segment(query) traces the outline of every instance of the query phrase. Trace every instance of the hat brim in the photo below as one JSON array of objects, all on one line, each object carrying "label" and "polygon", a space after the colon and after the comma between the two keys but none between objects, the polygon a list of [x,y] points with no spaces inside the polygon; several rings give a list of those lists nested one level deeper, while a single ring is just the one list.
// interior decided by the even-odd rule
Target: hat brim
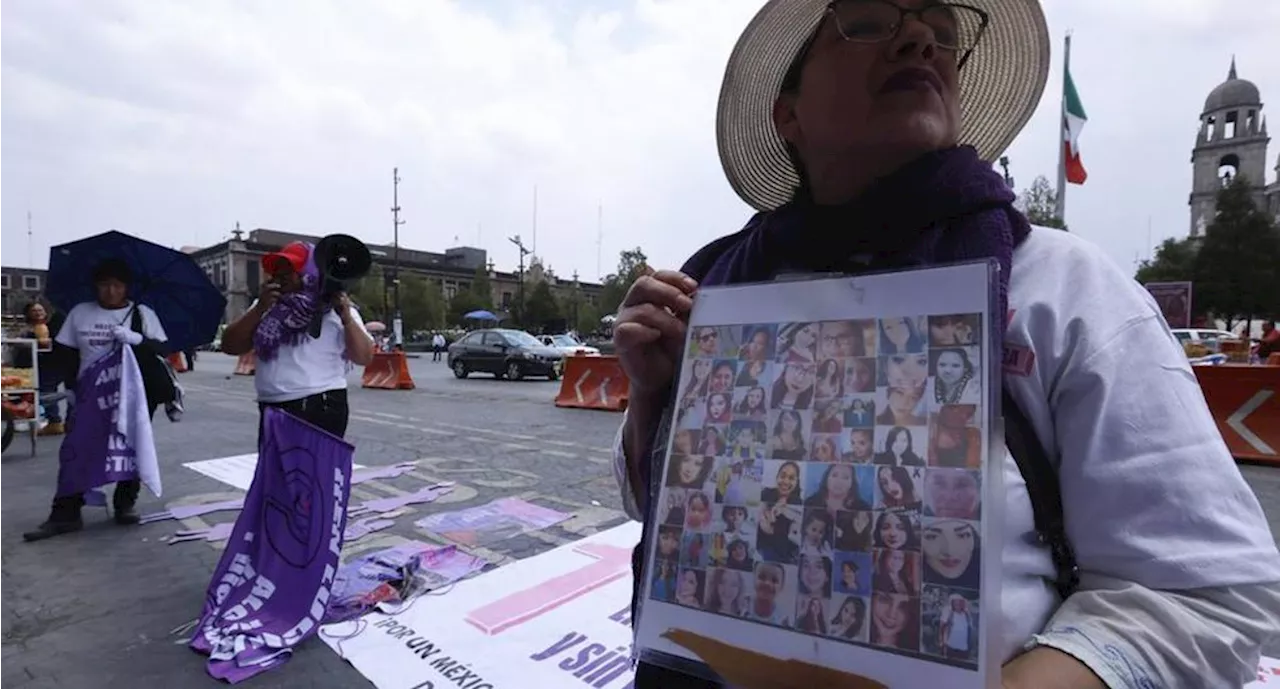
[{"label": "hat brim", "polygon": [[[745,28],[730,57],[722,85],[717,112],[717,141],[721,162],[730,185],[743,200],[757,210],[768,211],[789,202],[800,181],[783,141],[773,125],[773,107],[789,67],[826,13],[829,0],[770,0]],[[983,160],[994,161],[1012,142],[1036,110],[1048,77],[1050,48],[1047,24],[1038,0],[964,0],[989,14],[991,22],[959,74],[962,123],[959,143],[974,146]]]}]

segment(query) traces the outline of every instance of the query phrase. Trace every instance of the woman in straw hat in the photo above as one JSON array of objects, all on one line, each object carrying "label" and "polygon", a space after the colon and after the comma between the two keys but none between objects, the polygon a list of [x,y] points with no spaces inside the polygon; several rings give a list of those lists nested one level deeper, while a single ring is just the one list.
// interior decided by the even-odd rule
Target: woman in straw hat
[{"label": "woman in straw hat", "polygon": [[[700,285],[758,282],[787,273],[851,272],[994,258],[1001,264],[1001,335],[1026,366],[1005,376],[1005,390],[1054,459],[1065,525],[1052,549],[1035,545],[1032,502],[1014,461],[1004,462],[1010,492],[1003,508],[1006,533],[1001,601],[987,603],[1007,687],[1237,687],[1253,679],[1261,645],[1280,630],[1280,557],[1258,502],[1233,464],[1184,356],[1151,298],[1093,246],[1066,232],[1032,228],[1013,205],[1014,195],[990,164],[1025,125],[1039,101],[1049,69],[1047,26],[1037,0],[966,0],[965,6],[925,0],[771,0],[748,25],[729,60],[718,105],[717,136],[721,160],[732,187],[758,212],[743,230],[705,246],[678,271],[660,270],[633,283],[614,325],[618,356],[631,381],[630,406],[619,434],[616,470],[629,514],[644,519],[650,481],[671,416],[669,401],[693,297]],[[645,687],[652,669],[642,663],[636,686]]]}]

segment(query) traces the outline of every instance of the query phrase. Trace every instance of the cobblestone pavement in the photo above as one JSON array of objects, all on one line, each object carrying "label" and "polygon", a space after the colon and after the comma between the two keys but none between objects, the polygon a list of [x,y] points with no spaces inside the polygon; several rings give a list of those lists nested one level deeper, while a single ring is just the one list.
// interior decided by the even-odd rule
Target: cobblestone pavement
[{"label": "cobblestone pavement", "polygon": [[[163,541],[178,530],[235,520],[235,511],[129,528],[116,527],[101,508],[85,508],[86,531],[34,544],[22,544],[21,533],[44,519],[55,477],[57,440],[41,440],[34,458],[24,437],[18,437],[3,458],[2,514],[3,657],[1,683],[5,688],[158,687],[216,686],[205,674],[203,660],[184,646],[219,554],[218,546],[201,542],[168,545]],[[559,384],[536,380],[514,383],[477,375],[460,381],[428,356],[410,361],[418,389],[411,392],[369,391],[352,386],[350,438],[357,447],[355,462],[369,466],[415,461],[415,470],[396,479],[372,481],[353,487],[353,501],[401,494],[438,480],[458,481],[458,489],[434,503],[412,507],[392,527],[349,545],[346,554],[394,544],[406,538],[445,542],[413,526],[424,514],[481,504],[498,497],[515,496],[574,515],[568,522],[475,551],[497,565],[534,554],[624,521],[609,465],[608,448],[621,415],[555,408],[551,402]],[[156,436],[165,486],[163,500],[144,494],[139,510],[146,514],[168,505],[215,501],[239,495],[237,490],[182,466],[186,462],[253,453],[257,419],[250,377],[232,376],[233,359],[206,353],[182,380],[188,389],[188,416],[179,424],[157,421]],[[251,681],[254,687],[366,687],[371,685],[318,640],[311,640],[285,665]],[[1280,469],[1242,467],[1268,512],[1273,532],[1280,534]],[[1280,656],[1279,644],[1267,652]]]},{"label": "cobblestone pavement", "polygon": [[[3,458],[2,520],[3,566],[3,656],[1,684],[5,687],[193,687],[217,685],[205,675],[203,659],[184,647],[220,551],[204,541],[169,545],[162,541],[178,530],[235,520],[236,511],[128,528],[116,527],[102,508],[85,508],[86,530],[35,544],[22,543],[21,534],[45,518],[56,473],[57,440],[41,439],[34,458],[25,437],[19,435]],[[350,438],[357,447],[355,461],[368,467],[415,460],[417,469],[399,478],[366,482],[353,488],[352,502],[407,493],[433,481],[458,481],[455,491],[428,505],[412,506],[392,527],[349,545],[345,554],[394,544],[405,538],[443,542],[413,526],[423,515],[514,496],[574,515],[569,521],[474,552],[497,564],[526,557],[624,521],[608,461],[608,449],[621,416],[614,413],[558,409],[551,402],[559,384],[540,380],[509,382],[478,375],[459,381],[429,356],[411,361],[417,391],[374,391],[352,386]],[[186,463],[255,452],[257,407],[252,400],[252,377],[232,376],[233,358],[207,353],[182,380],[187,389],[187,416],[180,424],[156,421],[156,438],[164,482],[163,500],[145,493],[138,508],[145,514],[169,505],[216,501],[240,495],[234,488],[182,466]],[[255,687],[359,687],[371,685],[318,640],[311,640],[287,664],[252,681]]]}]

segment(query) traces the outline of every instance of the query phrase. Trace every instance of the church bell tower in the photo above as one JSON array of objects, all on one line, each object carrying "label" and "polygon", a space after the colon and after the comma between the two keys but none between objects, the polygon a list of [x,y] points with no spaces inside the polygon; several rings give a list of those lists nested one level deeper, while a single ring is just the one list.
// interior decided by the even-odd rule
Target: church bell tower
[{"label": "church bell tower", "polygon": [[1193,165],[1193,187],[1190,196],[1190,237],[1200,237],[1214,218],[1218,190],[1238,175],[1243,175],[1254,191],[1259,209],[1266,209],[1266,153],[1269,140],[1259,90],[1252,82],[1238,78],[1234,57],[1226,80],[1213,89],[1206,100],[1191,161]]}]

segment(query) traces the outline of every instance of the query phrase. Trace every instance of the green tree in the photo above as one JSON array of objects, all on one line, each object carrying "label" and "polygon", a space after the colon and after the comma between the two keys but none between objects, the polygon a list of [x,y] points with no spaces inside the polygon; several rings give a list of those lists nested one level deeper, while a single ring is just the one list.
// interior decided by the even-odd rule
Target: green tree
[{"label": "green tree", "polygon": [[1140,283],[1190,281],[1194,280],[1194,267],[1196,252],[1195,240],[1187,238],[1181,240],[1170,238],[1165,240],[1157,249],[1153,259],[1142,260],[1134,278]]},{"label": "green tree", "polygon": [[472,290],[458,290],[448,303],[447,316],[449,325],[467,325],[465,314],[478,310],[489,310],[489,305],[481,300]]},{"label": "green tree", "polygon": [[477,307],[488,310],[492,309],[493,305],[492,288],[487,267],[483,265],[477,267],[471,283],[470,291],[476,296],[478,301],[483,306]]},{"label": "green tree", "polygon": [[1194,298],[1202,307],[1227,322],[1229,327],[1240,320],[1274,315],[1280,288],[1280,234],[1269,218],[1255,206],[1249,184],[1242,176],[1238,175],[1218,193],[1214,219],[1206,230],[1194,260]]},{"label": "green tree", "polygon": [[391,327],[384,308],[384,273],[381,266],[375,264],[367,275],[349,286],[349,295],[360,311],[364,321],[382,321]]},{"label": "green tree", "polygon": [[439,283],[418,274],[402,272],[400,276],[400,299],[403,327],[406,334],[419,330],[428,330],[440,328],[444,325],[446,307]]},{"label": "green tree", "polygon": [[617,272],[606,277],[604,282],[600,300],[600,312],[604,314],[615,313],[633,282],[648,269],[647,257],[640,247],[620,252]]},{"label": "green tree", "polygon": [[1031,187],[1018,196],[1016,204],[1032,224],[1042,226],[1066,230],[1067,226],[1056,214],[1057,194],[1045,176],[1041,175],[1034,179]]},{"label": "green tree", "polygon": [[572,329],[581,334],[590,333],[599,328],[599,309],[588,301],[580,288],[575,288],[562,300],[564,317],[568,328]]},{"label": "green tree", "polygon": [[528,294],[520,322],[524,327],[537,331],[547,329],[555,329],[559,321],[563,321],[563,315],[559,303],[551,290],[549,282],[544,280],[538,282]]}]

